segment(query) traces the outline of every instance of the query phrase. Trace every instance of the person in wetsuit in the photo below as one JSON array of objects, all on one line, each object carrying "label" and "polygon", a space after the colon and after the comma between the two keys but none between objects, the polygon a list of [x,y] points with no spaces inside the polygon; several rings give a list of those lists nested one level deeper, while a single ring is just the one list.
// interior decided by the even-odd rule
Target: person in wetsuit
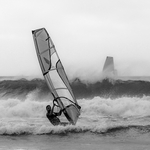
[{"label": "person in wetsuit", "polygon": [[[59,107],[56,103],[55,105],[56,100],[54,98],[53,105],[52,109],[50,105],[47,105],[46,108],[47,112],[46,115],[49,120],[54,126],[61,125],[66,126],[67,125],[74,124],[74,123],[70,117],[67,113],[65,109],[59,109],[61,110],[57,113],[58,112],[54,112],[54,108],[55,106]],[[59,118],[57,117],[60,116],[62,113],[63,112],[66,117],[67,118],[69,122],[61,122]],[[81,107],[78,105],[76,105],[80,111]],[[70,106],[69,107],[73,104],[69,105],[66,107]]]},{"label": "person in wetsuit", "polygon": [[61,123],[59,118],[57,117],[61,115],[62,111],[61,109],[58,113],[57,113],[53,111],[54,109],[54,105],[53,105],[52,109],[50,105],[48,105],[46,106],[47,114],[46,115],[50,122],[55,126],[62,124]]}]

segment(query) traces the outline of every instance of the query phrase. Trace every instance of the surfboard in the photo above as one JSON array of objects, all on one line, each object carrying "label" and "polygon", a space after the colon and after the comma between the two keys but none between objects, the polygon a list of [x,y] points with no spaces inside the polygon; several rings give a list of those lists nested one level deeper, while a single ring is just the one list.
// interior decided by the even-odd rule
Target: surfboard
[{"label": "surfboard", "polygon": [[61,61],[55,48],[55,46],[48,33],[46,29],[45,28],[42,28],[34,30],[33,29],[32,33],[34,41],[36,51],[39,63],[44,77],[52,95],[54,100],[53,101],[54,104],[56,102],[58,106],[63,112],[68,121],[72,124],[75,125],[80,115],[81,107],[79,106],[77,101],[74,95],[72,90],[67,76]]}]

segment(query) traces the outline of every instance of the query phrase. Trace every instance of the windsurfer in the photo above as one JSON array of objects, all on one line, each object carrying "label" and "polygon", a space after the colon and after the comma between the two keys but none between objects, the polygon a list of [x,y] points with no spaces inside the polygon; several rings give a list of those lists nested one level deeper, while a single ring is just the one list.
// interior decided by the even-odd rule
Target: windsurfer
[{"label": "windsurfer", "polygon": [[59,118],[57,117],[60,116],[62,114],[62,110],[61,110],[57,113],[58,112],[54,112],[54,106],[56,105],[53,105],[52,109],[50,105],[48,105],[46,106],[47,114],[46,115],[49,120],[54,126],[60,125],[64,125],[71,124],[66,122],[61,122]]}]

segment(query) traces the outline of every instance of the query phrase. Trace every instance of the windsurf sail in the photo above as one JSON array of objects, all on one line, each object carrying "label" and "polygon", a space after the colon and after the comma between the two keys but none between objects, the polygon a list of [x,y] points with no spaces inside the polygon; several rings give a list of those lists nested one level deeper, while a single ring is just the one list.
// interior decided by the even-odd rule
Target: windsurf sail
[{"label": "windsurf sail", "polygon": [[107,76],[116,76],[117,75],[117,71],[114,66],[114,61],[113,57],[107,56],[105,62],[103,69],[103,74]]},{"label": "windsurf sail", "polygon": [[79,106],[77,101],[73,93],[63,66],[56,51],[55,47],[48,33],[45,28],[40,28],[42,29],[33,30],[32,33],[38,58],[39,62],[43,75],[52,94],[54,99],[53,101],[55,105],[55,101],[57,104],[63,112],[66,117],[71,124],[75,125],[77,121],[80,114],[80,109],[81,107]]}]

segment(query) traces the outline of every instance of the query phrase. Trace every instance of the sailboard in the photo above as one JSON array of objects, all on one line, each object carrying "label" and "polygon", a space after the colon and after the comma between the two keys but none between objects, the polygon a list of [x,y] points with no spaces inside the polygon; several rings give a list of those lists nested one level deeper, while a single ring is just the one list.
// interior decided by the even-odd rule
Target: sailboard
[{"label": "sailboard", "polygon": [[57,104],[63,112],[68,121],[72,124],[75,125],[80,115],[80,111],[81,107],[79,106],[77,101],[74,95],[72,90],[67,76],[65,72],[64,68],[60,59],[55,48],[55,46],[52,41],[46,29],[44,28],[39,28],[41,29],[33,30],[32,33],[33,37],[36,51],[40,66],[44,77],[48,86],[53,97],[53,104]]}]

